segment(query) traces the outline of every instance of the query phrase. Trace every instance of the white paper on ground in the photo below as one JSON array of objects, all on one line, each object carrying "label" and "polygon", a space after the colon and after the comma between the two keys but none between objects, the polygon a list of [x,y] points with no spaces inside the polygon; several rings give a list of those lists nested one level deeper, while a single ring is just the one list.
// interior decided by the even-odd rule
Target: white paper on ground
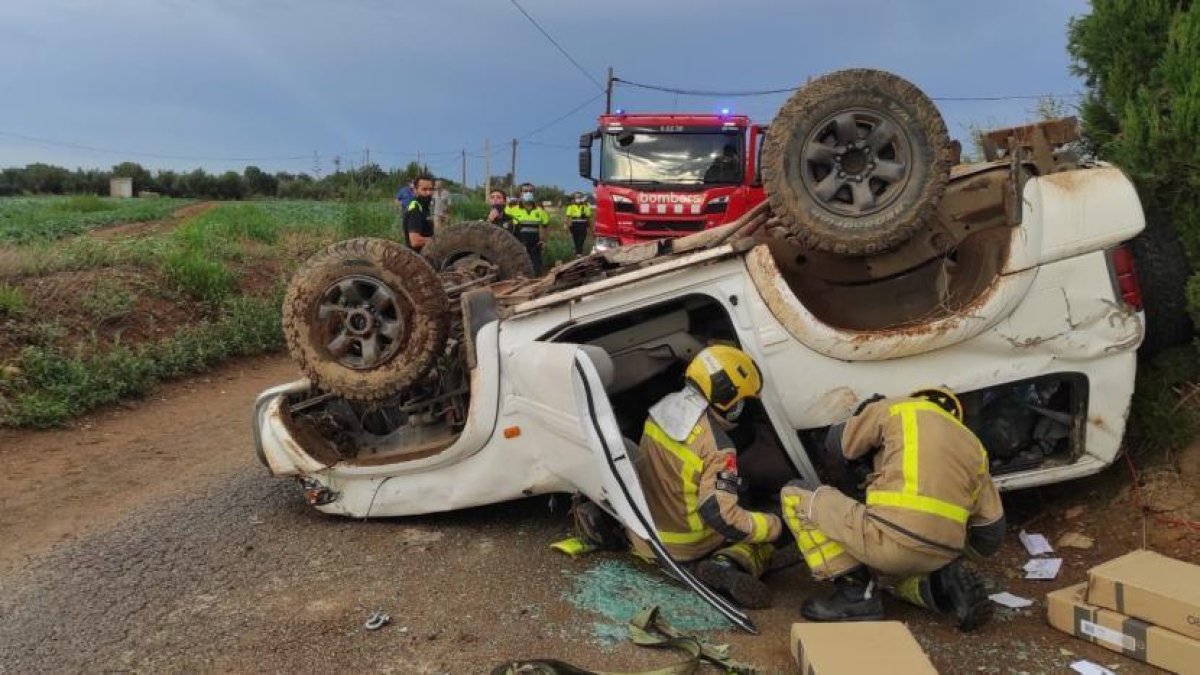
[{"label": "white paper on ground", "polygon": [[1053,553],[1053,549],[1044,535],[1033,533],[1028,533],[1023,530],[1019,534],[1019,539],[1026,549],[1029,555],[1034,556],[1049,553]]},{"label": "white paper on ground", "polygon": [[1074,671],[1083,675],[1116,675],[1114,672],[1098,664],[1085,660],[1081,660],[1072,663],[1070,667]]},{"label": "white paper on ground", "polygon": [[1029,560],[1023,568],[1026,573],[1025,579],[1052,579],[1056,578],[1060,570],[1062,562],[1062,558],[1037,558]]},{"label": "white paper on ground", "polygon": [[1000,592],[1002,593],[993,594],[989,596],[991,600],[1003,606],[1016,609],[1028,607],[1033,604],[1033,600],[1020,597],[1008,592]]}]

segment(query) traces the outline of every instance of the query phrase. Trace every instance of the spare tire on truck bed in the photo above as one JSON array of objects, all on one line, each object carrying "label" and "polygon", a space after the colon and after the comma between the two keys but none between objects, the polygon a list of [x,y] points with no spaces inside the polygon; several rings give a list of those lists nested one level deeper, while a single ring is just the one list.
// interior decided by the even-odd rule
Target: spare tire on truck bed
[{"label": "spare tire on truck bed", "polygon": [[482,221],[463,221],[438,230],[432,240],[422,252],[425,257],[436,270],[440,271],[450,268],[456,263],[475,258],[481,258],[497,267],[497,281],[533,276],[533,265],[527,250],[516,237],[501,227]]},{"label": "spare tire on truck bed", "polygon": [[932,218],[948,181],[953,155],[945,125],[933,102],[913,84],[891,73],[868,69],[850,69],[827,74],[801,87],[784,105],[768,130],[762,157],[764,183],[774,213],[797,241],[811,248],[851,256],[871,255],[902,244]]},{"label": "spare tire on truck bed", "polygon": [[320,387],[348,399],[373,400],[387,398],[421,379],[445,349],[449,324],[448,302],[440,278],[424,258],[395,241],[371,238],[356,238],[335,243],[310,258],[293,276],[284,299],[282,324],[288,349],[306,376]]}]

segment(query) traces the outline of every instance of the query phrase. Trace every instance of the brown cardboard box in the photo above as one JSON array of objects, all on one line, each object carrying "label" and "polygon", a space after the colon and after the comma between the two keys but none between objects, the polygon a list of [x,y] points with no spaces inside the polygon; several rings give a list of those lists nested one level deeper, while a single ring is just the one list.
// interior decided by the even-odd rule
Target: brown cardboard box
[{"label": "brown cardboard box", "polygon": [[1087,602],[1165,628],[1200,641],[1200,566],[1193,565],[1146,550],[1138,550],[1092,568],[1089,572]]},{"label": "brown cardboard box", "polygon": [[1173,672],[1188,674],[1200,673],[1200,642],[1174,632],[1116,612],[1091,605],[1084,600],[1089,584],[1082,583],[1047,594],[1047,611],[1049,623],[1055,628],[1111,650]]},{"label": "brown cardboard box", "polygon": [[909,675],[936,675],[937,672],[920,646],[904,624],[897,621],[880,622],[794,623],[791,632],[791,652],[803,675],[892,675],[898,673]]}]

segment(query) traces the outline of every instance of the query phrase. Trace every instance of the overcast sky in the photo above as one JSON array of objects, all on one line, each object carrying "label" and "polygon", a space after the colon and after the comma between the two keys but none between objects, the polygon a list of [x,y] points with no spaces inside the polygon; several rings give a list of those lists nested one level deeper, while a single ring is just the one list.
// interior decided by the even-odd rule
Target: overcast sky
[{"label": "overcast sky", "polygon": [[[458,178],[460,150],[467,149],[469,182],[483,182],[483,142],[492,141],[494,173],[507,171],[510,139],[520,137],[518,177],[574,189],[586,186],[576,175],[575,145],[605,104],[600,90],[506,0],[0,0],[0,167],[40,161],[72,167],[108,167],[127,158],[150,168],[239,170],[250,162],[270,171],[330,171],[335,155],[345,164],[362,160],[364,147],[385,168],[405,164],[419,152],[436,172]],[[1069,17],[1088,11],[1085,0],[1010,0],[1001,4],[972,0],[653,0],[517,0],[595,79],[603,82],[606,66],[628,80],[701,90],[753,90],[785,87],[842,67],[878,67],[907,76],[933,97],[975,97],[1078,93],[1082,84],[1069,74],[1065,38]],[[720,100],[617,88],[614,103],[627,110],[714,111],[726,106],[767,122],[785,95]],[[953,137],[966,138],[968,124],[1008,125],[1028,120],[1034,101],[938,101]]]}]

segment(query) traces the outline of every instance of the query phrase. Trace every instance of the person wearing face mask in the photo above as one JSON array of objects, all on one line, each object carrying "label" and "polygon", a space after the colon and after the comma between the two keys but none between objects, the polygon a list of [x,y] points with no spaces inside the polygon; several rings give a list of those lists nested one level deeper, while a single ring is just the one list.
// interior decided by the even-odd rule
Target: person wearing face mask
[{"label": "person wearing face mask", "polygon": [[[783,528],[779,516],[751,511],[740,506],[737,450],[725,432],[733,428],[747,398],[757,398],[762,388],[762,374],[752,358],[738,348],[714,344],[701,351],[686,367],[684,389],[666,396],[650,408],[634,463],[657,531],[657,535],[673,559],[690,568],[699,580],[747,608],[770,607],[770,591],[760,578],[771,566],[775,542]],[[632,552],[642,559],[654,560],[649,544],[629,532]]]},{"label": "person wearing face mask", "polygon": [[532,261],[535,275],[540,277],[543,268],[541,255],[547,228],[549,224],[549,217],[546,211],[536,204],[532,185],[524,183],[520,197],[520,205],[510,210],[509,214],[513,219],[517,237],[525,247]]},{"label": "person wearing face mask", "polygon": [[566,207],[565,214],[569,222],[569,226],[575,249],[576,256],[582,256],[584,252],[584,246],[589,229],[592,212],[585,195],[581,193],[575,193],[573,203]]},{"label": "person wearing face mask", "polygon": [[486,218],[488,223],[498,226],[510,231],[513,220],[509,213],[509,207],[507,195],[502,189],[494,189],[489,194],[489,212]]}]

